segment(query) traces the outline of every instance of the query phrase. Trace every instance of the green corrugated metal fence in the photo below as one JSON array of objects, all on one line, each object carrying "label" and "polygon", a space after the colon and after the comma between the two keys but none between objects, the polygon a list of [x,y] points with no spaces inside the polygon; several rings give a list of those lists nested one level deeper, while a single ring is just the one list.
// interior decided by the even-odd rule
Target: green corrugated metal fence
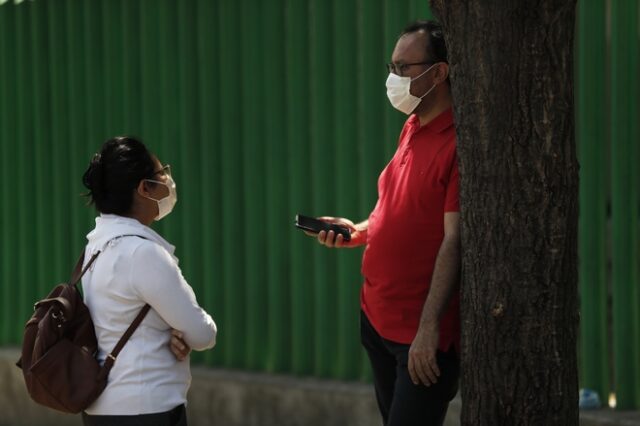
[{"label": "green corrugated metal fence", "polygon": [[640,407],[640,253],[640,176],[638,172],[640,160],[640,134],[638,124],[640,117],[640,85],[638,81],[640,70],[638,58],[640,54],[639,0],[611,1],[611,90],[610,133],[611,137],[612,227],[611,246],[613,297],[614,382],[620,408]]},{"label": "green corrugated metal fence", "polygon": [[640,199],[639,148],[640,92],[639,77],[640,33],[639,4],[637,0],[592,0],[579,2],[578,8],[577,85],[577,129],[579,156],[581,165],[580,209],[581,357],[582,386],[597,389],[606,404],[610,392],[615,392],[617,407],[623,409],[640,408]]},{"label": "green corrugated metal fence", "polygon": [[[0,6],[0,296],[0,344],[17,344],[31,305],[57,280],[63,281],[91,226],[95,212],[82,206],[80,178],[89,159],[104,139],[117,134],[139,135],[163,161],[172,163],[181,201],[172,215],[158,224],[158,230],[177,246],[184,273],[220,326],[219,347],[194,358],[209,365],[345,379],[366,379],[370,375],[358,339],[359,249],[336,252],[322,248],[292,228],[294,213],[342,215],[359,221],[367,216],[375,201],[377,176],[393,152],[403,117],[389,106],[384,92],[385,68],[399,30],[412,19],[429,16],[426,0],[218,0],[38,0]],[[604,397],[615,390],[620,408],[640,407],[639,203],[638,100],[638,0],[580,2],[578,10],[577,81],[577,132],[581,169],[580,269],[582,314],[580,355],[583,385],[598,389]]]},{"label": "green corrugated metal fence", "polygon": [[295,213],[343,215],[358,220],[365,219],[375,202],[377,175],[393,151],[403,117],[387,106],[384,87],[386,63],[399,30],[415,16],[429,16],[425,1],[256,0],[232,1],[39,0],[0,6],[0,44],[1,266],[2,317],[0,343],[16,345],[33,301],[58,280],[64,280],[93,223],[94,211],[83,206],[81,176],[90,158],[106,138],[123,133],[140,136],[163,161],[172,163],[180,200],[174,213],[157,225],[160,232],[176,245],[182,268],[204,306],[215,316],[220,328],[219,347],[195,358],[211,365],[348,379],[366,378],[369,373],[358,339],[359,250],[330,251],[321,247],[292,227]]},{"label": "green corrugated metal fence", "polygon": [[606,100],[607,96],[606,71],[608,62],[604,54],[607,50],[605,0],[579,4],[577,17],[578,33],[576,51],[576,129],[580,168],[580,218],[579,225],[581,322],[580,347],[582,385],[597,389],[604,396],[609,394],[609,351],[607,265],[607,198],[609,193],[607,189],[609,166],[607,159],[608,121]]}]

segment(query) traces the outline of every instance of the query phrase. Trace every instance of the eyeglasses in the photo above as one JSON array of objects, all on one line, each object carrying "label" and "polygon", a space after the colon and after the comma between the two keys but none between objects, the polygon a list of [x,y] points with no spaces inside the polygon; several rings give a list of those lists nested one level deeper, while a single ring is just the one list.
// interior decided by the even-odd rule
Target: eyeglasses
[{"label": "eyeglasses", "polygon": [[168,176],[172,176],[171,171],[171,166],[167,164],[160,169],[156,171],[153,172],[153,175],[160,174]]},{"label": "eyeglasses", "polygon": [[433,62],[420,62],[416,63],[406,63],[408,64],[398,63],[399,64],[390,63],[386,64],[388,72],[395,74],[402,77],[407,70],[410,66],[421,65],[430,65],[435,63]]}]

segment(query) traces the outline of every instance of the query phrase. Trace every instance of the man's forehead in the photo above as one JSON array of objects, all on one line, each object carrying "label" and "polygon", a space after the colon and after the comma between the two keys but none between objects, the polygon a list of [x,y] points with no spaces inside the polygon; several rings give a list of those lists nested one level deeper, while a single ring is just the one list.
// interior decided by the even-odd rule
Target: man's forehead
[{"label": "man's forehead", "polygon": [[424,60],[428,38],[426,33],[421,31],[411,33],[401,36],[396,44],[392,57],[394,61],[408,58],[412,60]]}]

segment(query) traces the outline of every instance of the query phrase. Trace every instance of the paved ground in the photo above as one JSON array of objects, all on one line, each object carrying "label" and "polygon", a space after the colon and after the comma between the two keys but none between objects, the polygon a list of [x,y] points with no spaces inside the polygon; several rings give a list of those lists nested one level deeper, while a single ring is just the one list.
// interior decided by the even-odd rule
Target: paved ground
[{"label": "paved ground", "polygon": [[585,410],[581,412],[581,417],[580,426],[640,426],[640,411],[615,411],[607,409],[603,409],[601,410],[587,411]]},{"label": "paved ground", "polygon": [[[302,378],[200,368],[192,368],[193,380],[189,398],[189,426],[378,426],[380,422],[371,385]],[[60,414],[40,407],[31,401],[26,393],[20,372],[14,364],[19,352],[15,349],[0,348],[0,426],[81,426],[80,417]],[[580,426],[640,426],[640,412],[617,412],[609,410],[598,410],[581,412]],[[452,401],[445,426],[459,426],[460,399]]]}]

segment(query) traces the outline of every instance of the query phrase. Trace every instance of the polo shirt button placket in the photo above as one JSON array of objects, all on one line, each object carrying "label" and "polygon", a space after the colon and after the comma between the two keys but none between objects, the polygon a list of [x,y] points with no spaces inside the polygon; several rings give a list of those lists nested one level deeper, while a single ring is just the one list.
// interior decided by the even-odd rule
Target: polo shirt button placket
[{"label": "polo shirt button placket", "polygon": [[400,164],[402,167],[407,161],[407,157],[408,157],[410,152],[411,146],[410,147],[411,140],[409,140],[407,145],[404,149],[402,155],[401,163]]}]

